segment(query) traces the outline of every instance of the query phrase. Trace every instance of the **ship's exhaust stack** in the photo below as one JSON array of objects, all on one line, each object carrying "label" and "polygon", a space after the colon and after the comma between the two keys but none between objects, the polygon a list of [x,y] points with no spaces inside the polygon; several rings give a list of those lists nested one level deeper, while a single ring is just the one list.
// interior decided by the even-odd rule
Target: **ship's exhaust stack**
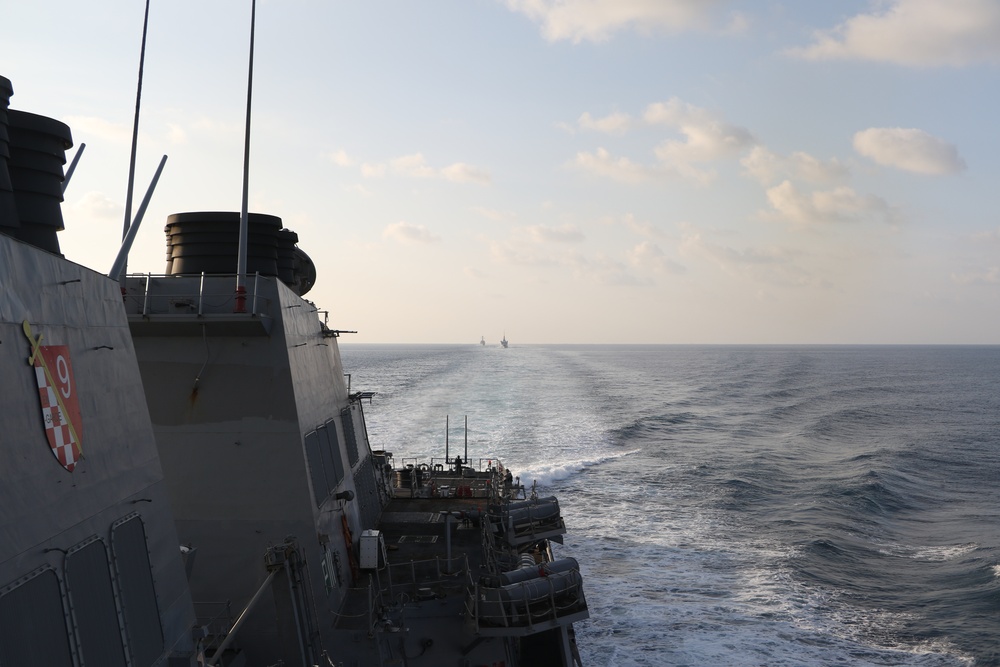
[{"label": "ship's exhaust stack", "polygon": [[62,197],[63,167],[66,162],[65,151],[73,146],[70,128],[62,122],[47,117],[7,108],[14,89],[8,79],[0,76],[0,232],[55,254],[61,254],[56,233],[64,228],[61,210]]},{"label": "ship's exhaust stack", "polygon": [[[239,248],[240,212],[186,212],[169,215],[165,229],[167,242],[166,275],[231,275]],[[313,262],[303,251],[296,247],[298,237],[295,232],[282,228],[282,219],[271,215],[251,213],[248,220],[247,273],[278,278],[300,296],[309,291],[315,282],[316,272]]]},{"label": "ship's exhaust stack", "polygon": [[8,114],[9,101],[13,93],[11,82],[4,77],[0,76],[0,232],[13,236],[13,230],[19,227],[13,190],[8,168],[9,154]]}]

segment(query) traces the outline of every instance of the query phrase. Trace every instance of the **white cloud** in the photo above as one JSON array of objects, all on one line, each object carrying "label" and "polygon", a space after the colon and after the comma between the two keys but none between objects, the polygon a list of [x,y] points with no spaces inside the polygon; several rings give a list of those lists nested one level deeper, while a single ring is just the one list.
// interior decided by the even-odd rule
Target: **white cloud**
[{"label": "white cloud", "polygon": [[729,21],[723,29],[723,33],[731,35],[741,34],[747,32],[751,26],[751,20],[745,13],[735,11],[730,14]]},{"label": "white cloud", "polygon": [[665,163],[675,165],[687,165],[693,162],[704,162],[737,155],[756,144],[754,137],[746,128],[732,125],[708,110],[685,103],[676,97],[665,103],[655,103],[648,106],[643,117],[647,123],[667,125],[676,129],[685,136],[685,141],[668,140],[656,148],[657,157]]},{"label": "white cloud", "polygon": [[800,253],[781,247],[749,248],[740,250],[706,241],[697,231],[685,235],[680,247],[684,255],[709,261],[727,273],[743,278],[784,286],[799,286],[816,285],[820,282],[796,263]]},{"label": "white cloud", "polygon": [[618,286],[631,286],[650,283],[649,279],[635,273],[672,274],[682,273],[685,269],[671,260],[654,244],[645,241],[619,257],[613,257],[603,252],[588,255],[579,244],[586,238],[575,226],[567,224],[557,227],[537,225],[513,229],[510,238],[504,241],[490,241],[491,257],[498,263],[530,268],[571,270],[576,279],[591,281],[600,284]]},{"label": "white cloud", "polygon": [[473,212],[488,219],[498,222],[502,222],[517,217],[515,213],[502,211],[496,209],[492,209],[480,206],[476,206],[469,209]]},{"label": "white cloud", "polygon": [[557,228],[550,227],[543,225],[537,225],[521,228],[521,229],[534,243],[573,243],[583,241],[585,237],[574,225],[567,224]]},{"label": "white cloud", "polygon": [[491,180],[489,172],[473,166],[463,163],[456,163],[444,168],[439,172],[443,178],[452,182],[465,183],[489,184]]},{"label": "white cloud", "polygon": [[180,144],[186,144],[188,141],[187,133],[182,126],[172,123],[167,123],[168,131],[168,142],[175,145]]},{"label": "white cloud", "polygon": [[595,153],[579,152],[576,157],[575,164],[586,171],[620,182],[632,184],[640,183],[648,180],[653,176],[653,172],[648,168],[640,164],[633,162],[627,158],[613,158],[605,148],[598,148]]},{"label": "white cloud", "polygon": [[827,191],[801,192],[788,180],[767,190],[767,197],[773,209],[773,213],[764,214],[768,217],[804,225],[824,223],[837,223],[870,221],[894,224],[898,223],[898,213],[879,197],[872,195],[859,195],[852,188],[844,186]]},{"label": "white cloud", "polygon": [[1000,242],[1000,228],[993,230],[989,230],[973,234],[972,238],[977,241],[985,241],[993,243]]},{"label": "white cloud", "polygon": [[430,232],[426,226],[402,221],[387,226],[382,235],[386,239],[394,240],[405,243],[430,243],[440,241],[440,237]]},{"label": "white cloud", "polygon": [[[442,179],[458,183],[467,183],[490,184],[491,176],[488,171],[465,163],[456,163],[440,169],[435,168],[429,165],[421,152],[394,158],[385,163],[363,163],[360,168],[362,176],[368,178],[382,178],[389,171],[396,175],[410,178],[427,179]],[[340,150],[330,156],[334,161],[345,166],[354,162]]]},{"label": "white cloud", "polygon": [[574,277],[579,280],[588,280],[597,284],[613,286],[626,286],[647,285],[651,283],[648,279],[638,277],[630,272],[627,265],[621,261],[602,253],[592,256],[588,256],[577,253],[568,253],[564,259],[564,264],[573,269]]},{"label": "white cloud", "polygon": [[494,260],[502,264],[526,267],[552,267],[558,264],[547,255],[538,253],[538,246],[527,246],[506,242],[490,241],[490,253]]},{"label": "white cloud", "polygon": [[686,269],[681,265],[667,257],[661,248],[656,244],[649,241],[642,241],[631,249],[628,253],[629,264],[638,269],[644,269],[657,273],[680,274],[684,273]]},{"label": "white cloud", "polygon": [[344,189],[349,192],[353,192],[365,197],[369,197],[373,195],[372,191],[360,184],[355,184],[344,186]]},{"label": "white cloud", "polygon": [[397,173],[406,176],[418,178],[429,178],[436,175],[436,171],[427,165],[424,156],[419,153],[399,157],[392,159],[389,163],[392,170]]},{"label": "white cloud", "polygon": [[843,181],[849,174],[849,169],[835,158],[825,162],[803,152],[796,152],[786,156],[779,155],[758,144],[740,162],[748,174],[765,186],[787,178],[817,184],[825,184]]},{"label": "white cloud", "polygon": [[387,168],[385,164],[379,163],[373,164],[367,162],[361,165],[360,170],[363,177],[368,178],[380,178],[385,175]]},{"label": "white cloud", "polygon": [[617,111],[602,118],[593,118],[588,112],[584,112],[577,121],[580,128],[588,130],[593,130],[616,135],[624,134],[629,128],[632,122],[631,116]]},{"label": "white cloud", "polygon": [[952,273],[951,280],[955,283],[960,285],[985,284],[991,285],[1000,283],[1000,267],[991,267],[981,271],[958,274]]},{"label": "white cloud", "polygon": [[355,160],[348,155],[345,151],[341,149],[328,154],[329,159],[335,164],[342,167],[349,167],[355,165]]},{"label": "white cloud", "polygon": [[691,165],[679,162],[671,163],[661,162],[652,166],[647,166],[633,161],[625,157],[614,158],[605,148],[598,148],[595,153],[579,152],[574,162],[577,167],[596,175],[605,177],[622,183],[635,184],[656,180],[679,178],[705,186],[715,178],[715,172],[699,169]]},{"label": "white cloud", "polygon": [[603,224],[624,226],[636,235],[651,238],[663,238],[663,233],[650,222],[637,220],[632,213],[627,213],[619,219],[609,217],[602,220]]},{"label": "white cloud", "polygon": [[[705,186],[715,178],[715,172],[695,165],[722,159],[732,159],[757,144],[756,140],[748,129],[727,122],[713,112],[685,103],[676,97],[667,101],[648,105],[641,118],[649,125],[662,125],[674,128],[683,136],[683,140],[672,139],[664,141],[654,149],[656,163],[647,166],[624,157],[614,158],[608,150],[602,147],[593,152],[579,152],[575,159],[576,166],[592,173],[625,183],[636,184],[645,181],[679,177]],[[579,120],[580,126],[620,134],[633,122],[627,114],[618,113],[596,120],[585,112]]]},{"label": "white cloud", "polygon": [[506,0],[507,7],[513,11],[521,13],[541,25],[543,34],[548,41],[568,40],[577,43],[587,40],[597,42],[605,41],[619,30],[632,29],[642,34],[657,32],[676,32],[692,29],[704,29],[711,26],[713,11],[716,7],[726,3],[722,0]]},{"label": "white cloud", "polygon": [[964,170],[966,166],[955,147],[947,142],[918,129],[896,128],[869,128],[854,135],[853,146],[858,153],[873,160],[879,164],[917,173],[934,175],[954,173]]},{"label": "white cloud", "polygon": [[111,219],[120,220],[124,213],[124,206],[113,200],[103,193],[95,191],[90,191],[83,195],[79,200],[72,204],[72,209],[82,215],[96,219],[113,220]]},{"label": "white cloud", "polygon": [[90,136],[121,144],[130,144],[132,135],[131,126],[116,124],[110,122],[102,118],[81,116],[69,116],[64,121],[72,128],[74,137],[80,142],[79,137],[83,137],[85,141],[90,141]]},{"label": "white cloud", "polygon": [[462,270],[464,274],[468,277],[473,279],[480,280],[486,279],[490,276],[477,267],[465,266]]},{"label": "white cloud", "polygon": [[812,60],[828,60],[843,59],[885,62],[909,66],[961,66],[976,63],[1000,63],[1000,3],[993,0],[892,0],[880,11],[854,16],[831,30],[816,32],[814,43],[808,47],[790,50],[788,54]]}]

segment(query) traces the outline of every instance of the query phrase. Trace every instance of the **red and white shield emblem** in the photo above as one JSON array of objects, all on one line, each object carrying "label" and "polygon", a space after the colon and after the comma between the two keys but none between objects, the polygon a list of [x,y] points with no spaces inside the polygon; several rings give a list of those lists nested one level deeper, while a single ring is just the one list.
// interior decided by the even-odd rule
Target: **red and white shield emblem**
[{"label": "red and white shield emblem", "polygon": [[34,367],[46,435],[53,453],[61,465],[71,472],[82,456],[81,440],[82,436],[82,424],[68,347],[63,345],[41,346],[42,334],[36,340],[32,335],[29,323],[25,320],[23,324],[24,331],[31,343],[31,354],[27,362]]}]

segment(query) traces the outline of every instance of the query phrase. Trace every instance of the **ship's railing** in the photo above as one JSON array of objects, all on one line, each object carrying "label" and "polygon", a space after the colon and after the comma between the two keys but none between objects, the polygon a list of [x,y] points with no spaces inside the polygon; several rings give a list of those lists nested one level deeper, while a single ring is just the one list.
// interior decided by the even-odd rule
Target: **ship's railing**
[{"label": "ship's railing", "polygon": [[398,593],[420,592],[420,588],[432,588],[436,586],[454,586],[457,582],[463,585],[472,585],[472,577],[468,558],[464,553],[450,558],[432,558],[425,560],[412,560],[406,563],[389,563],[386,567],[387,581],[383,584],[380,577],[379,583],[393,598]]},{"label": "ship's railing", "polygon": [[127,314],[140,314],[146,317],[153,315],[183,315],[244,314],[248,316],[257,316],[269,312],[272,300],[262,293],[266,290],[274,293],[270,286],[275,279],[257,274],[247,275],[245,281],[245,294],[236,294],[236,274],[203,274],[197,275],[177,275],[131,274],[126,277],[123,298]]},{"label": "ship's railing", "polygon": [[498,636],[522,636],[544,631],[559,626],[566,626],[590,616],[582,586],[582,579],[578,570],[572,570],[501,587],[486,587],[477,583],[466,598],[466,614],[473,624],[475,632],[481,635]]},{"label": "ship's railing", "polygon": [[[430,459],[414,457],[401,458],[401,462],[404,467],[422,467],[433,471],[442,472],[450,471],[457,472],[454,463],[454,459],[443,457],[431,457]],[[478,473],[490,470],[495,462],[500,463],[497,459],[480,458],[474,461],[464,461],[462,467],[462,472],[469,474]]]},{"label": "ship's railing", "polygon": [[388,564],[385,569],[385,580],[379,573],[378,583],[381,593],[388,595],[390,600],[396,600],[402,594],[414,599],[425,597],[432,597],[443,589],[467,588],[472,586],[472,578],[467,555],[463,553],[450,559],[438,557],[431,559]]},{"label": "ship's railing", "polygon": [[413,496],[432,497],[464,497],[488,499],[492,503],[525,498],[525,489],[518,478],[506,479],[507,470],[499,460],[482,458],[464,465],[459,469],[452,464],[441,463],[446,459],[431,457],[429,464],[426,459],[414,458],[401,458],[402,468],[396,469],[392,485],[397,489],[409,489]]}]

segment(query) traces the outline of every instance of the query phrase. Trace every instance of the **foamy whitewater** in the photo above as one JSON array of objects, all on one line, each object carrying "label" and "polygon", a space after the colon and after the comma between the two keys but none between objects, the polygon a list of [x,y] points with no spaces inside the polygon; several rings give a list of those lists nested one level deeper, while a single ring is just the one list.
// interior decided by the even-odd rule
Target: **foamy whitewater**
[{"label": "foamy whitewater", "polygon": [[449,454],[465,453],[464,418],[468,416],[468,455],[473,461],[500,458],[528,485],[558,496],[569,531],[559,553],[580,561],[592,617],[575,628],[585,666],[738,665],[1000,665],[1000,347],[699,347],[675,346],[382,346],[345,344],[341,352],[353,389],[378,392],[365,409],[372,446],[392,451],[397,459],[445,455],[445,416],[450,416]]}]

